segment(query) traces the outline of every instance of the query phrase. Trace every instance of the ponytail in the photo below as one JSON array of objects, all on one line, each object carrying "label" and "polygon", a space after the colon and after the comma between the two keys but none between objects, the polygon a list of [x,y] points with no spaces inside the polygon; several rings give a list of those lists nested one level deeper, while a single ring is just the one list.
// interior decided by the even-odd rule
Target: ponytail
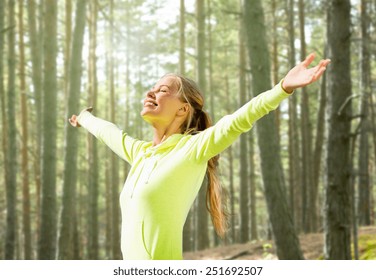
[{"label": "ponytail", "polygon": [[[222,238],[224,237],[228,226],[228,214],[226,204],[226,197],[224,189],[221,186],[217,170],[219,155],[216,155],[208,161],[207,174],[208,182],[206,196],[206,207],[210,214],[216,233]],[[182,128],[183,133],[188,134],[195,134],[206,129],[212,125],[210,117],[203,109],[203,97],[195,82],[187,78],[177,75],[172,75],[176,77],[179,85],[179,89],[178,94],[181,94],[183,100],[189,104],[191,109],[188,117]]]}]

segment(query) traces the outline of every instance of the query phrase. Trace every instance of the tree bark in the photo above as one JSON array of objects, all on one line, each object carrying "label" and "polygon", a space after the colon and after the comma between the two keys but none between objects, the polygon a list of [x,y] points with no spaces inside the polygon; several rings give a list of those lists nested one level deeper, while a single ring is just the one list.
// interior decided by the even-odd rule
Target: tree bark
[{"label": "tree bark", "polygon": [[[313,172],[312,163],[312,127],[310,119],[309,96],[306,88],[301,88],[301,130],[302,139],[301,143],[302,155],[302,184],[301,182],[302,190],[302,225],[304,232],[312,232],[312,221],[316,220],[316,204],[312,200],[312,188],[313,190],[312,177]],[[299,19],[301,50],[301,60],[303,61],[306,56],[305,29],[305,7],[303,1],[299,0]]]},{"label": "tree bark", "polygon": [[[0,32],[0,98],[1,122],[2,128],[1,128],[3,132],[1,136],[2,142],[2,159],[4,163],[3,177],[4,183],[3,185],[6,186],[8,185],[8,165],[6,164],[8,159],[7,136],[6,132],[8,131],[7,117],[6,108],[6,94],[4,88],[4,79],[3,81],[4,73],[4,65],[3,61],[4,57],[4,32]],[[0,30],[4,30],[4,1],[0,1]],[[0,212],[0,220],[3,220],[4,215]],[[0,249],[3,253],[3,246],[1,246]]]},{"label": "tree bark", "polygon": [[8,88],[7,109],[8,133],[4,133],[9,136],[7,140],[8,146],[7,160],[6,162],[8,175],[6,185],[7,217],[6,224],[5,259],[10,260],[15,259],[16,247],[16,240],[17,218],[16,213],[17,191],[17,144],[16,111],[16,92],[15,75],[16,73],[15,68],[16,64],[15,47],[15,0],[8,0],[8,26],[10,27],[8,31]]},{"label": "tree bark", "polygon": [[257,191],[256,180],[255,163],[254,156],[255,155],[254,150],[254,138],[252,134],[249,138],[249,151],[248,151],[250,175],[249,177],[250,183],[249,182],[250,188],[250,201],[251,209],[250,213],[251,219],[250,217],[251,223],[251,240],[258,240],[258,234],[257,227],[258,225],[257,220],[258,212],[256,195]]},{"label": "tree bark", "polygon": [[[35,148],[35,156],[33,160],[35,177],[36,193],[36,213],[40,213],[41,205],[41,169],[42,129],[42,93],[43,89],[42,84],[42,78],[43,74],[42,67],[42,50],[41,43],[39,39],[42,32],[37,32],[37,27],[35,2],[34,0],[30,0],[27,5],[29,38],[30,42],[31,56],[32,73],[33,93],[35,105],[35,110],[36,116],[35,127],[36,135],[32,138],[36,139]],[[40,216],[37,214],[36,223],[37,229],[40,229]],[[37,231],[37,240],[39,234]]]},{"label": "tree bark", "polygon": [[[205,57],[205,10],[204,0],[196,0],[197,33],[197,75],[198,85],[203,92],[205,92],[206,87],[205,66],[206,68]],[[207,248],[209,246],[208,225],[208,213],[206,207],[206,186],[207,180],[204,180],[203,184],[199,192],[198,199],[198,207],[197,228],[198,232],[197,245],[197,249],[200,250]]]},{"label": "tree bark", "polygon": [[[112,180],[111,184],[112,188],[112,195],[111,199],[112,211],[112,259],[122,259],[120,247],[120,216],[119,193],[119,159],[115,153],[111,153],[111,176]],[[109,62],[109,77],[110,99],[110,121],[116,124],[116,106],[115,83],[115,77],[114,70],[115,72],[114,53],[114,30],[113,26],[114,14],[114,2],[115,1],[111,0],[110,5],[110,20],[111,18],[110,26],[110,42],[109,51],[110,55]]]},{"label": "tree bark", "polygon": [[22,215],[23,219],[24,253],[24,259],[28,260],[32,259],[32,250],[30,213],[30,201],[29,178],[29,171],[28,164],[29,160],[28,155],[28,113],[27,94],[26,89],[25,66],[24,32],[23,23],[23,1],[19,0],[19,11],[18,15],[19,33],[19,60],[20,82],[22,125],[22,194],[23,208]]},{"label": "tree bark", "polygon": [[350,220],[351,214],[350,189],[352,164],[349,156],[350,150],[351,102],[350,50],[350,40],[351,36],[350,29],[351,24],[350,19],[350,0],[345,0],[341,1],[335,0],[328,1],[328,49],[331,60],[331,65],[328,69],[328,114],[328,136],[326,166],[325,197],[324,229],[325,231],[325,259],[351,259],[350,236]]},{"label": "tree bark", "polygon": [[[320,96],[318,114],[317,118],[316,133],[316,139],[314,152],[313,157],[313,170],[312,195],[311,199],[313,204],[317,205],[317,202],[319,190],[319,180],[321,172],[321,168],[323,149],[324,145],[325,145],[324,141],[325,125],[326,127],[325,118],[325,110],[327,103],[327,84],[326,73],[322,78],[320,92]],[[317,231],[321,223],[319,223],[318,215],[316,211],[315,218],[312,223],[313,227],[313,231]],[[325,50],[325,54],[327,53]]]},{"label": "tree bark", "polygon": [[[98,218],[99,178],[99,170],[97,142],[92,135],[88,135],[88,163],[89,167],[88,192],[89,199],[88,216],[88,258],[94,260],[99,259],[99,243]],[[97,19],[98,9],[96,1],[90,1],[89,4],[90,10],[89,33],[89,67],[88,71],[89,75],[89,86],[88,90],[89,94],[89,103],[93,108],[97,108],[97,82],[96,53],[95,53],[97,42],[96,43],[97,29]]]},{"label": "tree bark", "polygon": [[[63,208],[61,214],[61,225],[59,237],[59,250],[58,259],[73,259],[74,245],[73,239],[74,229],[74,221],[73,216],[76,215],[76,205],[75,201],[76,197],[77,167],[78,130],[66,124],[65,137],[65,153],[64,162],[63,185]],[[75,26],[71,48],[71,52],[69,64],[69,78],[68,105],[66,115],[66,119],[79,110],[79,105],[82,69],[81,68],[83,40],[84,36],[86,13],[86,0],[79,0],[76,7]]]},{"label": "tree bark", "polygon": [[[64,83],[64,92],[65,98],[64,100],[68,101],[69,91],[69,67],[71,51],[72,31],[72,0],[66,0],[65,3],[65,37],[64,44],[65,42],[64,51],[64,78],[65,76]],[[67,103],[66,106],[68,106]]]},{"label": "tree bark", "polygon": [[56,111],[57,107],[57,71],[56,67],[57,49],[57,0],[44,1],[44,62],[43,101],[43,124],[42,137],[43,141],[42,154],[42,194],[41,217],[41,224],[39,240],[38,255],[39,259],[56,259],[57,216],[56,209],[56,151],[57,115]]},{"label": "tree bark", "polygon": [[[276,140],[277,138],[277,133],[275,125],[275,115],[272,113],[258,121],[257,126],[257,131],[261,157],[261,167],[264,184],[264,188],[266,201],[273,234],[275,240],[277,256],[281,259],[303,259],[303,255],[299,245],[299,241],[294,228],[291,213],[287,203],[284,180],[281,161],[279,144]],[[269,89],[271,85],[269,56],[265,33],[264,16],[260,0],[249,0],[244,2],[244,6],[248,48],[251,66],[253,92],[261,93]]]},{"label": "tree bark", "polygon": [[[179,73],[184,76],[185,74],[185,63],[186,65],[185,56],[185,0],[180,0],[180,9],[179,32]],[[193,235],[192,227],[192,211],[190,211],[188,215],[185,223],[183,229],[183,251],[186,252],[190,251],[193,249],[192,242],[192,233]]]},{"label": "tree bark", "polygon": [[[239,150],[240,158],[240,199],[240,242],[245,243],[249,241],[249,206],[248,191],[249,187],[248,178],[248,162],[247,135],[243,133],[240,137],[240,152]],[[238,36],[239,40],[239,100],[240,104],[239,108],[246,103],[246,93],[245,70],[245,55],[246,57],[244,42],[244,34],[243,21],[244,20],[240,19],[240,27]]]},{"label": "tree bark", "polygon": [[359,144],[358,165],[359,178],[358,181],[358,219],[359,225],[371,225],[370,208],[370,179],[368,168],[369,170],[369,136],[368,132],[370,127],[369,116],[369,96],[371,93],[371,86],[370,49],[369,51],[371,41],[369,31],[370,25],[370,21],[368,13],[368,0],[361,0],[361,80],[360,90],[361,94],[360,115],[361,115]]},{"label": "tree bark", "polygon": [[[300,176],[301,172],[300,157],[299,136],[297,106],[297,95],[293,94],[288,100],[288,113],[289,117],[288,124],[288,131],[289,139],[288,143],[289,159],[289,201],[293,216],[294,224],[298,232],[301,230],[302,213],[301,192]],[[294,0],[289,0],[287,11],[288,9],[289,25],[289,63],[290,69],[296,65],[295,38],[294,11]]]}]

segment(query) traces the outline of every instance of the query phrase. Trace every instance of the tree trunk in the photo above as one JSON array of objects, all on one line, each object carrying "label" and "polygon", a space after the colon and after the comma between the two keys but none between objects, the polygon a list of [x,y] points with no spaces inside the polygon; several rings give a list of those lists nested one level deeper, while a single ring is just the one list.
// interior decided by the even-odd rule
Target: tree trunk
[{"label": "tree trunk", "polygon": [[[179,72],[181,75],[185,75],[185,19],[185,0],[180,0],[180,10],[179,33]],[[192,211],[190,211],[187,217],[185,224],[183,228],[183,251],[186,252],[190,251],[193,249],[192,242],[192,233],[193,235],[192,226]]]},{"label": "tree trunk", "polygon": [[16,241],[16,234],[17,218],[16,214],[17,190],[17,132],[15,114],[16,116],[16,94],[15,73],[16,75],[15,67],[16,63],[15,50],[15,0],[8,0],[8,24],[9,28],[8,33],[8,88],[7,109],[8,133],[4,133],[9,136],[7,140],[8,146],[7,160],[6,162],[8,175],[6,185],[7,216],[6,225],[5,259],[10,260],[15,259]]},{"label": "tree trunk", "polygon": [[[120,216],[119,193],[119,159],[115,153],[111,153],[111,172],[112,184],[111,182],[112,190],[112,220],[112,259],[122,259],[120,247]],[[115,85],[115,77],[114,72],[115,68],[114,61],[114,33],[113,22],[114,18],[113,14],[114,10],[114,2],[115,1],[111,0],[110,5],[110,47],[109,71],[110,103],[110,114],[111,112],[110,121],[116,124],[116,108]]]},{"label": "tree trunk", "polygon": [[181,75],[185,75],[185,0],[180,0],[180,12],[179,31],[179,45],[180,43],[179,52],[179,71]]},{"label": "tree trunk", "polygon": [[[61,214],[61,225],[59,237],[59,259],[73,259],[74,245],[73,239],[74,227],[72,216],[76,215],[76,204],[75,200],[76,196],[77,166],[78,131],[66,123],[64,168],[63,179],[63,208]],[[79,0],[77,3],[75,21],[75,26],[71,48],[71,54],[69,64],[69,78],[68,105],[66,119],[79,110],[79,104],[81,84],[81,77],[82,71],[81,67],[83,42],[85,26],[86,12],[86,0]]]},{"label": "tree trunk", "polygon": [[[279,81],[279,70],[278,53],[279,55],[278,48],[278,41],[277,10],[277,2],[276,0],[272,0],[271,2],[272,24],[272,83],[276,85]],[[275,111],[275,115],[278,140],[280,143],[280,108],[278,107]]]},{"label": "tree trunk", "polygon": [[111,260],[112,256],[112,219],[111,219],[113,215],[112,212],[112,206],[111,208],[112,201],[111,190],[112,192],[111,185],[111,180],[110,159],[111,151],[107,150],[106,153],[106,157],[110,160],[106,160],[105,169],[105,184],[106,188],[105,192],[106,222],[106,230],[105,235],[106,239],[105,246],[106,258]]},{"label": "tree trunk", "polygon": [[[298,232],[300,231],[302,218],[301,211],[302,204],[301,203],[301,191],[300,176],[301,172],[300,159],[299,136],[297,108],[297,95],[293,94],[288,100],[288,113],[289,117],[288,124],[288,132],[289,138],[288,142],[289,166],[289,201],[293,216],[294,224]],[[289,23],[289,63],[290,69],[296,65],[295,54],[296,56],[295,47],[295,37],[294,14],[294,0],[289,0],[287,11],[288,11]]]},{"label": "tree trunk", "polygon": [[[238,240],[235,229],[236,216],[235,211],[235,194],[236,196],[234,185],[234,162],[233,149],[232,144],[228,149],[228,155],[229,165],[228,169],[229,173],[228,177],[229,181],[230,203],[230,227],[231,237],[232,243],[234,243]],[[224,78],[225,83],[225,87],[226,107],[227,114],[231,114],[234,111],[231,105],[230,96],[229,79],[227,73]]]},{"label": "tree trunk", "polygon": [[[317,204],[318,193],[319,189],[319,180],[321,171],[321,167],[322,155],[324,145],[325,121],[325,110],[327,102],[327,84],[326,73],[322,78],[320,92],[320,96],[318,113],[316,129],[316,139],[314,152],[313,157],[313,180],[312,184],[313,189],[312,196],[312,203]],[[318,230],[319,226],[321,227],[321,220],[319,224],[318,213],[313,216],[316,218],[312,223],[314,232]],[[325,50],[325,54],[327,53]]]},{"label": "tree trunk", "polygon": [[253,135],[250,135],[249,140],[249,149],[248,153],[249,161],[250,177],[249,175],[250,181],[250,201],[251,207],[250,211],[251,219],[250,217],[251,223],[251,240],[258,240],[258,233],[257,228],[258,224],[257,221],[257,217],[258,209],[256,203],[257,203],[256,194],[257,191],[256,182],[255,161],[254,158],[255,153],[254,152],[254,139]]},{"label": "tree trunk", "polygon": [[329,91],[328,102],[328,136],[326,166],[325,197],[324,229],[325,231],[325,259],[351,259],[350,236],[350,225],[351,209],[350,196],[351,159],[349,158],[350,148],[351,104],[350,48],[350,40],[351,36],[350,29],[350,0],[345,0],[341,1],[335,0],[330,0],[328,8],[328,40],[329,56],[331,59],[331,65],[328,69],[328,87]]},{"label": "tree trunk", "polygon": [[[198,85],[203,92],[205,92],[206,87],[205,66],[206,68],[205,57],[205,27],[204,0],[196,0],[197,33],[197,75]],[[203,184],[199,192],[198,199],[198,207],[197,228],[198,232],[197,245],[197,249],[200,250],[207,248],[209,246],[208,225],[208,212],[206,208],[206,193],[207,189],[206,186],[207,180],[204,180]]]},{"label": "tree trunk", "polygon": [[[0,32],[0,98],[1,122],[2,128],[1,128],[3,132],[1,137],[2,141],[2,159],[4,163],[3,173],[4,177],[3,176],[4,182],[3,186],[7,186],[8,182],[8,165],[6,164],[8,159],[7,136],[6,132],[8,131],[7,117],[6,110],[6,98],[4,88],[4,80],[3,82],[4,72],[3,62],[4,56],[4,32]],[[4,1],[0,1],[0,30],[4,30]],[[1,212],[0,220],[3,220],[3,215]],[[3,252],[3,246],[1,246],[0,251]],[[5,211],[0,211],[3,212]]]},{"label": "tree trunk", "polygon": [[[281,259],[304,259],[300,248],[299,241],[294,228],[291,213],[287,203],[279,145],[277,141],[277,133],[275,125],[275,115],[272,113],[257,122],[257,131],[261,157],[261,167],[264,184],[264,188],[268,211],[276,246],[277,256]],[[267,44],[265,36],[266,33],[265,28],[263,11],[260,0],[249,0],[244,2],[246,30],[248,36],[247,40],[251,65],[253,92],[261,93],[269,89],[271,84],[269,56]]]},{"label": "tree trunk", "polygon": [[[43,73],[42,68],[42,49],[40,39],[39,41],[40,34],[37,30],[35,2],[34,0],[30,0],[27,5],[28,17],[28,25],[31,54],[32,75],[33,91],[35,106],[36,117],[35,126],[36,136],[35,134],[36,143],[34,144],[35,148],[35,156],[33,160],[35,177],[36,193],[36,213],[41,213],[41,203],[40,201],[41,197],[41,159],[42,137],[42,77]],[[40,229],[40,216],[37,214],[36,221],[36,225],[37,229]],[[36,235],[40,235],[38,231]]]},{"label": "tree trunk", "polygon": [[[249,206],[248,191],[249,187],[248,178],[248,162],[247,135],[243,133],[240,137],[240,152],[239,150],[240,158],[240,222],[240,242],[245,243],[249,241]],[[244,33],[243,22],[241,18],[240,23],[240,27],[238,36],[239,40],[239,100],[240,104],[239,108],[246,103],[246,93],[245,70],[246,67],[245,62],[245,55],[246,57],[244,42]]]},{"label": "tree trunk", "polygon": [[43,109],[43,129],[41,133],[43,138],[42,157],[42,194],[41,217],[41,226],[39,240],[38,259],[56,259],[56,253],[57,218],[56,207],[56,145],[57,123],[57,71],[56,67],[57,49],[57,0],[52,0],[44,2],[44,56]]},{"label": "tree trunk", "polygon": [[370,208],[370,181],[368,169],[369,169],[369,146],[368,131],[370,127],[368,108],[369,96],[371,93],[370,49],[370,36],[369,31],[370,25],[370,21],[368,13],[368,0],[361,0],[361,34],[362,38],[361,43],[361,84],[360,88],[361,94],[361,104],[360,113],[361,117],[359,146],[358,163],[359,180],[358,183],[358,219],[359,225],[371,225]]},{"label": "tree trunk", "polygon": [[19,33],[19,60],[21,103],[22,125],[22,176],[23,180],[22,185],[22,193],[23,209],[22,213],[23,219],[24,251],[24,259],[28,260],[32,259],[31,236],[30,209],[30,201],[29,178],[29,173],[28,164],[29,160],[28,155],[28,115],[27,94],[26,90],[25,67],[25,59],[23,21],[23,1],[19,0],[19,11],[18,15]]},{"label": "tree trunk", "polygon": [[[88,259],[95,260],[99,258],[99,244],[98,221],[98,216],[99,180],[99,170],[97,141],[95,141],[93,135],[88,135],[88,163],[89,167],[88,192],[89,199],[88,216]],[[96,53],[95,53],[97,42],[96,43],[97,27],[97,19],[98,9],[96,1],[90,1],[89,4],[90,10],[89,33],[89,67],[88,71],[89,77],[89,86],[88,90],[89,94],[89,103],[93,108],[97,108],[97,81],[96,58]]]},{"label": "tree trunk", "polygon": [[[312,202],[312,176],[313,172],[312,165],[312,127],[310,119],[309,96],[306,88],[301,88],[301,130],[302,139],[301,143],[302,153],[302,208],[302,224],[304,232],[312,232],[312,220],[316,219],[315,212],[316,214],[316,204]],[[305,29],[305,10],[303,1],[299,0],[299,19],[301,50],[301,60],[303,61],[306,56]]]},{"label": "tree trunk", "polygon": [[[69,91],[69,67],[71,51],[72,31],[72,0],[66,0],[65,3],[65,37],[64,56],[64,92],[65,98],[64,100],[68,101]],[[67,108],[68,104],[66,104]]]}]

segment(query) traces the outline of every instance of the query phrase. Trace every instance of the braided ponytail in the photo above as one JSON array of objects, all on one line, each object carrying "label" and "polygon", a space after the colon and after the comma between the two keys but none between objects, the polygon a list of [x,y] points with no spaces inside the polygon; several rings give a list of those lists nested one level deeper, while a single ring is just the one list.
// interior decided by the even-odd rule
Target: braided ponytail
[{"label": "braided ponytail", "polygon": [[[175,77],[177,81],[179,90],[178,93],[181,97],[183,101],[188,103],[191,109],[188,117],[182,128],[183,133],[188,134],[195,134],[213,125],[209,116],[203,109],[204,102],[202,94],[194,81],[179,75],[169,74],[171,76]],[[216,233],[223,238],[227,230],[228,216],[226,205],[226,196],[223,188],[221,187],[217,171],[219,154],[208,161],[207,174],[208,181],[206,197],[206,206],[210,214]]]}]

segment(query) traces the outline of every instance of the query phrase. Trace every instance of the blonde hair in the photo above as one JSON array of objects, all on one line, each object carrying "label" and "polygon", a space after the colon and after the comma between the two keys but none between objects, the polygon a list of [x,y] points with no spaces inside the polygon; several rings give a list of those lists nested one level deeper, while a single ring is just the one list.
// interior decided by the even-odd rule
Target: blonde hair
[{"label": "blonde hair", "polygon": [[[189,114],[185,122],[181,128],[183,134],[195,134],[213,125],[212,124],[210,117],[203,109],[204,99],[196,83],[190,79],[177,74],[167,74],[166,76],[176,77],[178,89],[178,94],[183,102],[188,103],[190,107]],[[206,197],[206,206],[210,214],[216,233],[223,238],[227,230],[228,216],[226,205],[226,195],[224,189],[222,189],[218,176],[217,170],[219,155],[216,155],[208,161],[207,175],[208,181]]]}]

